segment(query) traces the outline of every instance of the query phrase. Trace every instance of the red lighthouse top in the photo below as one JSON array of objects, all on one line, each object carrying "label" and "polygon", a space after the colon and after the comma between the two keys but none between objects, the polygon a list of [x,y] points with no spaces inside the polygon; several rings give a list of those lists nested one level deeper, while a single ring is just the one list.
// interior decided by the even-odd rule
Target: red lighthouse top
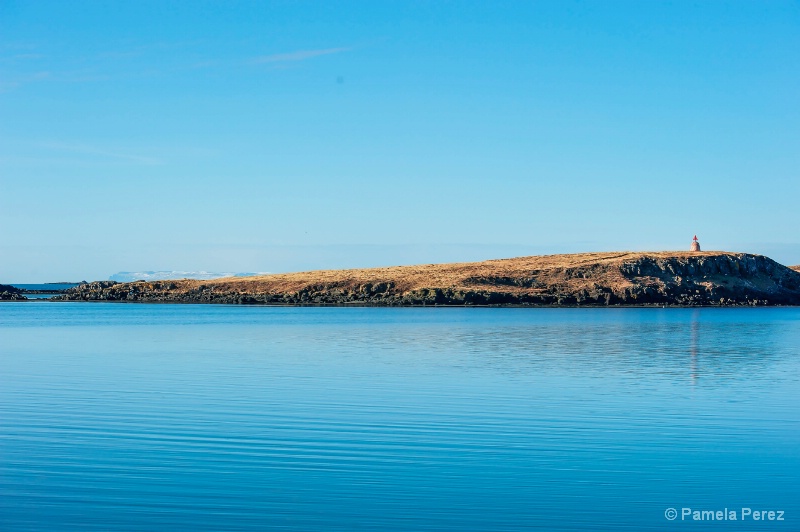
[{"label": "red lighthouse top", "polygon": [[695,235],[693,239],[695,241],[699,240],[698,239],[696,235]]}]

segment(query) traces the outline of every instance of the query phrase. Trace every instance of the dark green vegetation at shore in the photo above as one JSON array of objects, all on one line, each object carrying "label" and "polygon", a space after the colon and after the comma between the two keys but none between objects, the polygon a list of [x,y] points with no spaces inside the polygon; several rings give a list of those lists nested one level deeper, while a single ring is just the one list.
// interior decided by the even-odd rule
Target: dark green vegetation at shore
[{"label": "dark green vegetation at shore", "polygon": [[720,252],[610,252],[526,257],[479,262],[363,269],[317,271],[242,278],[227,278],[210,281],[183,280],[121,283],[106,281],[79,285],[53,299],[68,301],[97,301],[317,305],[500,305],[555,306],[674,305],[687,306],[800,305],[800,273],[761,255]]}]

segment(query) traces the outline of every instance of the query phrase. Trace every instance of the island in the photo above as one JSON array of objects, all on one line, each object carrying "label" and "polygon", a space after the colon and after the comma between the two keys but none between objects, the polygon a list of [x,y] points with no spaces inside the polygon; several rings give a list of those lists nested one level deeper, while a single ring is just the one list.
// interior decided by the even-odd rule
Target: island
[{"label": "island", "polygon": [[23,301],[28,299],[22,294],[23,291],[15,287],[10,285],[0,284],[0,301]]},{"label": "island", "polygon": [[765,256],[745,253],[691,251],[687,252],[606,252],[534,256],[467,263],[434,264],[358,269],[312,271],[238,278],[230,277],[208,281],[188,280],[126,282],[102,281],[79,285],[52,299],[63,301],[94,301],[298,305],[453,306],[732,306],[800,305],[800,272],[784,266]]}]

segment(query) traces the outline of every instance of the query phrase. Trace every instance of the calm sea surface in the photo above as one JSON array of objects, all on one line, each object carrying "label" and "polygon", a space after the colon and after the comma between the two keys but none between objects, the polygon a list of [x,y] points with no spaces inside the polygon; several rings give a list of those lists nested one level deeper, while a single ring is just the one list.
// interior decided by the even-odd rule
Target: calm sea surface
[{"label": "calm sea surface", "polygon": [[17,288],[25,290],[45,290],[49,291],[58,290],[65,290],[77,286],[77,283],[50,283],[48,284],[16,284],[10,285]]},{"label": "calm sea surface", "polygon": [[[75,283],[50,283],[48,284],[16,284],[10,285],[23,290],[48,291],[63,291],[78,285]],[[55,295],[51,293],[45,294],[36,294],[26,293],[25,295],[27,299],[48,299]]]},{"label": "calm sea surface", "polygon": [[[27,302],[0,304],[0,530],[236,530],[240,529],[325,530],[681,530],[800,530],[800,309],[632,309],[308,308]],[[734,510],[739,522],[681,522],[683,507],[701,510]],[[784,521],[741,521],[741,508],[783,511]],[[666,520],[666,509],[677,508],[677,520]]]}]

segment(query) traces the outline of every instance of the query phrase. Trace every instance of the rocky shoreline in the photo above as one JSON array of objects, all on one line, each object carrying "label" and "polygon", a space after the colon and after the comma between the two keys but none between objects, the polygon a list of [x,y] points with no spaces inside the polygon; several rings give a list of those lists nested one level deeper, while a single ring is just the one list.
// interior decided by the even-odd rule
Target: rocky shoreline
[{"label": "rocky shoreline", "polygon": [[29,299],[23,295],[21,290],[12,286],[0,284],[0,301],[23,301]]},{"label": "rocky shoreline", "polygon": [[106,281],[81,284],[52,299],[64,301],[97,301],[234,304],[422,306],[432,305],[551,306],[743,306],[800,305],[800,273],[761,255],[717,252],[679,253],[662,252],[656,253],[617,252],[540,256],[467,263],[293,273],[244,278],[229,278],[210,281],[183,280],[121,283]]}]

